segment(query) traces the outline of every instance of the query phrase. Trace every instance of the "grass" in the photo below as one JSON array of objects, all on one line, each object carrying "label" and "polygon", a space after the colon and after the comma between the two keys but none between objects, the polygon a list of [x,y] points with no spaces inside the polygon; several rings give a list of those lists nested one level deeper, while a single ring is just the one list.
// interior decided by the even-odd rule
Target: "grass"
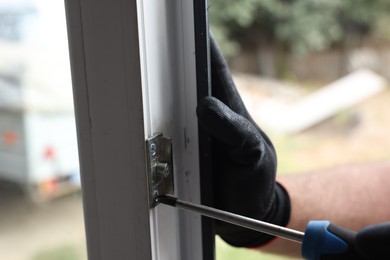
[{"label": "grass", "polygon": [[241,248],[236,248],[231,246],[227,244],[221,239],[217,236],[216,239],[216,260],[260,260],[258,259],[265,260],[285,260],[290,259],[290,258],[268,254],[257,251],[251,249]]},{"label": "grass", "polygon": [[55,248],[45,249],[35,254],[32,258],[32,260],[82,260],[82,256],[81,251],[78,246],[72,245],[65,245]]}]

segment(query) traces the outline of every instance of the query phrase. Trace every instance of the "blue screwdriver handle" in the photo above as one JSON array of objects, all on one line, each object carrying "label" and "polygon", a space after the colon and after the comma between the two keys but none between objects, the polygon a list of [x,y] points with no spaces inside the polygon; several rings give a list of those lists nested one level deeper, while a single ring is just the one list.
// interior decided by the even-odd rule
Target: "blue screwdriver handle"
[{"label": "blue screwdriver handle", "polygon": [[302,255],[305,259],[314,260],[320,259],[321,260],[358,260],[365,259],[386,260],[390,259],[390,222],[386,222],[370,225],[356,232],[340,227],[328,221],[310,221],[307,226],[302,242]]},{"label": "blue screwdriver handle", "polygon": [[365,259],[360,256],[355,249],[355,244],[356,232],[340,227],[328,221],[310,221],[307,225],[302,243],[302,256],[306,259],[313,260],[322,259],[320,260],[329,259],[335,260],[340,259]]}]

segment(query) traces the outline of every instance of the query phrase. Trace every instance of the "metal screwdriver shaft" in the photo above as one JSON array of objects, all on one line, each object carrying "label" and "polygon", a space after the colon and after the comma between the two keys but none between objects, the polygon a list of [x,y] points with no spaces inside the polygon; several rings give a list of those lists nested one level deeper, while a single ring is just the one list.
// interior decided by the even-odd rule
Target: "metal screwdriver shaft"
[{"label": "metal screwdriver shaft", "polygon": [[280,237],[289,240],[300,243],[302,242],[305,233],[265,222],[257,220],[236,214],[220,210],[210,207],[202,205],[198,205],[190,202],[180,200],[175,197],[168,195],[161,195],[156,198],[158,202],[175,207],[198,213],[202,215],[241,226],[247,228],[264,233]]}]

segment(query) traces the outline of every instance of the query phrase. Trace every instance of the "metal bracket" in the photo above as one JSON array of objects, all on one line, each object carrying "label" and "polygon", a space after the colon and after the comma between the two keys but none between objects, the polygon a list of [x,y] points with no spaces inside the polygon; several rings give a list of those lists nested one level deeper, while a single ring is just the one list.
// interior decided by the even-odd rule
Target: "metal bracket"
[{"label": "metal bracket", "polygon": [[159,203],[156,199],[158,195],[173,194],[174,192],[173,165],[172,146],[172,142],[171,138],[164,137],[162,133],[158,133],[146,140],[148,172],[149,184],[150,196],[149,194],[151,208],[155,207]]}]

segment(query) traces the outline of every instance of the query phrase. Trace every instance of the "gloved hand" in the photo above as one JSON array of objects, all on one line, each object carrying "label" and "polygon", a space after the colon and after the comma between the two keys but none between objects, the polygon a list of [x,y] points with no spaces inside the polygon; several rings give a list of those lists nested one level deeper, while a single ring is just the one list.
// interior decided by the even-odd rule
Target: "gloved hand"
[{"label": "gloved hand", "polygon": [[[246,109],[237,91],[226,63],[214,39],[211,38],[210,46],[211,52],[212,93],[214,97],[206,97],[198,104],[197,113],[200,125],[213,137],[212,144],[212,157],[215,206],[220,209],[283,226],[287,225],[290,215],[290,202],[288,194],[284,188],[275,181],[277,162],[275,150],[270,140],[262,130],[255,123]],[[275,237],[219,221],[216,224],[216,233],[230,245],[242,247],[255,247],[266,243]]]}]

